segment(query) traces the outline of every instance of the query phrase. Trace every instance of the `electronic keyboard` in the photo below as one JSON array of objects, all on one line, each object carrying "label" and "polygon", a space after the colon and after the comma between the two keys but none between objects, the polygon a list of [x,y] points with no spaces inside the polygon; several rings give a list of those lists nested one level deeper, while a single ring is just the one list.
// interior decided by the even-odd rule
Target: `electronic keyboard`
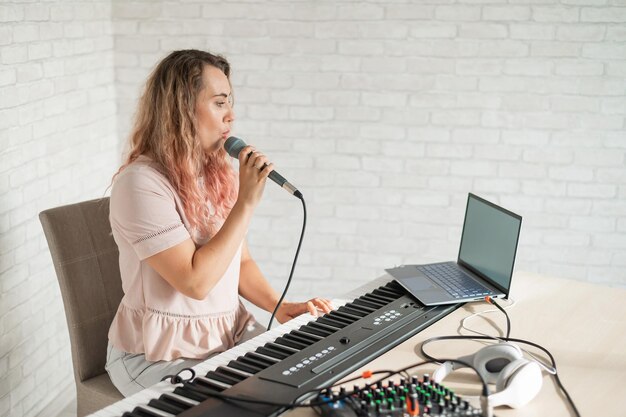
[{"label": "electronic keyboard", "polygon": [[[331,302],[336,309],[320,317],[305,314],[193,367],[197,376],[192,381],[176,384],[164,381],[90,415],[94,417],[212,417],[235,416],[245,417],[276,416],[288,409],[287,404],[302,402],[317,395],[317,390],[330,385],[419,332],[458,308],[460,304],[443,306],[425,307],[388,276],[385,275]],[[239,398],[277,403],[282,405],[273,405],[226,401],[212,397],[215,393]]]}]

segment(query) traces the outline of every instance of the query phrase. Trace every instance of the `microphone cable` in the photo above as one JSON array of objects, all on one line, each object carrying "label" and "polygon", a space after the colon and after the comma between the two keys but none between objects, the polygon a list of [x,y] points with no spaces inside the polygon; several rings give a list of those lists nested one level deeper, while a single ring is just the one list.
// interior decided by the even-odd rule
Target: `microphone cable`
[{"label": "microphone cable", "polygon": [[307,214],[305,201],[302,194],[299,192],[293,194],[302,202],[303,210],[303,223],[298,245],[294,258],[288,280],[286,284],[282,294],[273,311],[267,327],[268,332],[270,330],[275,316],[277,311],[284,299],[291,283],[303,240],[304,235],[306,228]]}]

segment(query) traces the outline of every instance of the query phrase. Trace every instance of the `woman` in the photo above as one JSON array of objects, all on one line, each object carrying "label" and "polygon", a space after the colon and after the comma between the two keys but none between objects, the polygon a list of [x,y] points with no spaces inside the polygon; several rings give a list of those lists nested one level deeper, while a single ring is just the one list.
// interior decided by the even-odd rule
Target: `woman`
[{"label": "woman", "polygon": [[[248,145],[239,155],[239,173],[237,177],[223,146],[234,121],[232,88],[229,79],[230,67],[225,58],[201,51],[186,50],[173,52],[159,63],[149,78],[139,104],[127,160],[114,177],[110,202],[110,219],[114,238],[119,248],[119,259],[124,295],[110,329],[106,368],[115,386],[125,397],[158,382],[163,376],[177,373],[264,331],[247,311],[239,299],[239,295],[267,311],[273,311],[279,298],[262,274],[249,252],[245,237],[254,210],[262,195],[267,177],[274,167],[267,157]],[[282,323],[303,313],[329,312],[331,308],[328,300],[315,298],[306,302],[296,303],[282,302],[275,317]]]}]

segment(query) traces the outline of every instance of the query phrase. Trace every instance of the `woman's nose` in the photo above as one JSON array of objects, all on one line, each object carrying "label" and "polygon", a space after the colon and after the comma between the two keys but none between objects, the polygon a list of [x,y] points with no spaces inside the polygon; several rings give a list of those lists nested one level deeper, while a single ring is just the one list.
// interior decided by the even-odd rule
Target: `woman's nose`
[{"label": "woman's nose", "polygon": [[227,113],[225,117],[225,121],[229,123],[232,123],[235,119],[235,114],[233,108],[231,107],[229,111]]}]

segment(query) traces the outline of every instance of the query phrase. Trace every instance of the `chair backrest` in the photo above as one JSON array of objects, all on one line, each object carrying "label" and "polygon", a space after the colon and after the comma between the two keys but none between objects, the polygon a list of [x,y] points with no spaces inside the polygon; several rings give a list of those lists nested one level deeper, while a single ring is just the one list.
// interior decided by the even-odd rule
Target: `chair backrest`
[{"label": "chair backrest", "polygon": [[112,235],[109,219],[109,197],[45,210],[39,216],[46,237],[61,290],[69,331],[75,378],[78,382],[97,376],[105,372],[106,351],[109,328],[123,295],[119,267],[119,252]]}]

